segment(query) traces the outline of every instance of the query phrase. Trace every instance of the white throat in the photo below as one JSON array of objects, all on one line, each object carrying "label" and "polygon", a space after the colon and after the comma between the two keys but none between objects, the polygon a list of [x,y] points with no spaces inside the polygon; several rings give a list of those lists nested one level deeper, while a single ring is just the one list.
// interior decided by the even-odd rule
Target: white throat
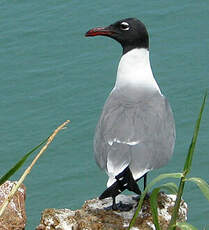
[{"label": "white throat", "polygon": [[131,97],[135,95],[138,97],[149,95],[150,93],[152,94],[157,91],[161,93],[158,85],[155,80],[151,69],[149,57],[149,52],[147,49],[141,48],[135,48],[122,56],[118,66],[117,77],[115,85],[114,90],[119,90],[123,91],[123,94],[130,94],[130,90],[131,91],[133,95],[130,95]]}]

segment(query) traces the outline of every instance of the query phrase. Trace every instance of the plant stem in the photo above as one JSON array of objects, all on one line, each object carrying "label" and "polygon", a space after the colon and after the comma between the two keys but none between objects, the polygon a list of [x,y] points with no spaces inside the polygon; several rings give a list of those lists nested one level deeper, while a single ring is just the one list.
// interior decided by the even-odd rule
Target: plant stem
[{"label": "plant stem", "polygon": [[176,220],[178,217],[178,212],[180,205],[182,196],[185,183],[185,179],[186,177],[184,173],[180,181],[180,184],[178,190],[177,196],[172,214],[171,220],[168,227],[169,230],[175,230],[176,228]]},{"label": "plant stem", "polygon": [[196,122],[194,131],[192,139],[188,152],[184,166],[183,173],[182,177],[181,178],[178,190],[177,197],[175,202],[174,211],[173,209],[171,220],[168,227],[169,230],[175,230],[176,228],[176,221],[178,216],[178,212],[180,207],[180,204],[183,192],[184,186],[186,179],[187,174],[190,172],[192,163],[193,156],[198,135],[199,132],[202,115],[204,108],[207,96],[207,91],[206,91],[203,99],[202,106],[201,106],[198,118]]}]

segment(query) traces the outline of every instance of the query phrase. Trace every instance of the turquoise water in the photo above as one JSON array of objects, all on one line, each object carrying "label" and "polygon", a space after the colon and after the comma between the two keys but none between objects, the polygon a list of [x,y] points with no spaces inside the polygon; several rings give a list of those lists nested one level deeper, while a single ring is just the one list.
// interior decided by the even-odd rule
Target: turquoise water
[{"label": "turquoise water", "polygon": [[[177,134],[175,153],[168,165],[149,174],[149,180],[160,173],[181,171],[191,137],[195,121],[198,114],[203,94],[209,85],[208,64],[209,55],[208,48],[208,1],[141,1],[107,1],[98,3],[94,1],[37,0],[33,1],[20,0],[12,1],[0,0],[0,13],[0,68],[1,72],[0,85],[0,130],[1,174],[5,173],[21,156],[48,136],[56,127],[67,119],[71,119],[71,124],[57,136],[55,140],[41,158],[25,181],[27,188],[27,198],[26,203],[28,220],[27,229],[33,229],[38,225],[41,211],[46,208],[67,208],[76,209],[80,207],[85,200],[98,196],[105,189],[106,175],[100,171],[94,161],[92,143],[95,127],[102,107],[107,96],[114,84],[117,66],[121,53],[121,47],[115,42],[104,37],[90,38],[85,38],[84,33],[92,27],[106,25],[125,17],[137,17],[145,23],[150,34],[150,51],[151,61],[154,73],[163,93],[167,96],[171,104],[175,115]],[[209,145],[209,107],[207,102],[193,164],[192,176],[200,177],[208,181]],[[184,199],[189,203],[189,217],[188,221],[199,229],[209,225],[209,205],[196,186],[188,183],[185,188]],[[23,170],[12,178],[17,180]]]}]

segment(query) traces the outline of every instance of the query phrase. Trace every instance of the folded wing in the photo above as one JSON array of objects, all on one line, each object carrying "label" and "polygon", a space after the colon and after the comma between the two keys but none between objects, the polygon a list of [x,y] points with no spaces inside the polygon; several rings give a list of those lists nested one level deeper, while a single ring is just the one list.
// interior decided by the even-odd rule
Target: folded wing
[{"label": "folded wing", "polygon": [[102,169],[106,171],[109,176],[108,187],[115,181],[114,177],[124,170],[128,165],[135,180],[138,179],[150,170],[161,167],[169,160],[173,152],[175,137],[175,126],[172,111],[167,101],[163,95],[158,93],[153,95],[142,102],[129,102],[113,91],[108,98],[105,104],[99,121],[97,125],[94,141],[94,146],[96,162]]}]

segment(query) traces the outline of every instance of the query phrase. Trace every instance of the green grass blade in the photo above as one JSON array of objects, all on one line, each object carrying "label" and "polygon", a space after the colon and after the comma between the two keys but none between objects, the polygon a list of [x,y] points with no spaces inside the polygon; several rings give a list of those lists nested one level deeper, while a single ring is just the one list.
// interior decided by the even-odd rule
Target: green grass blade
[{"label": "green grass blade", "polygon": [[185,222],[177,222],[176,225],[178,227],[182,230],[198,230],[198,229],[190,224],[189,224]]},{"label": "green grass blade", "polygon": [[129,225],[128,230],[130,230],[133,225],[134,225],[139,212],[141,209],[143,202],[145,196],[148,191],[149,190],[158,182],[164,179],[170,178],[174,178],[178,179],[182,177],[184,175],[181,173],[169,173],[165,174],[162,174],[153,179],[146,187],[144,191],[142,193],[140,197],[140,199],[138,205],[138,206],[134,215]]},{"label": "green grass blade", "polygon": [[160,187],[156,188],[152,191],[150,198],[150,205],[152,213],[153,221],[156,230],[161,230],[158,219],[158,212],[157,207],[158,209],[158,204],[157,200],[159,191],[160,191]]},{"label": "green grass blade", "polygon": [[18,161],[7,173],[0,178],[0,185],[1,185],[7,180],[22,166],[29,156],[41,146],[49,139],[47,138],[38,145],[35,147],[24,156],[21,158],[22,159]]},{"label": "green grass blade", "polygon": [[209,201],[209,184],[207,184],[207,182],[200,178],[193,177],[186,180],[189,181],[196,183],[196,184],[202,192],[208,201]]},{"label": "green grass blade", "polygon": [[152,187],[158,182],[164,179],[171,178],[179,179],[184,175],[181,173],[168,173],[164,174],[161,174],[155,178],[147,185],[147,189],[150,190],[151,186]]},{"label": "green grass blade", "polygon": [[147,187],[145,189],[140,196],[140,200],[139,201],[138,206],[135,213],[130,222],[128,229],[129,230],[132,228],[136,221],[136,219],[142,207],[143,202],[145,197],[148,190]]},{"label": "green grass blade", "polygon": [[169,224],[168,229],[171,230],[176,229],[176,223],[178,215],[178,213],[182,196],[186,179],[187,174],[190,172],[191,168],[193,155],[197,139],[200,126],[201,119],[205,104],[207,96],[207,92],[206,90],[200,110],[198,118],[196,122],[194,131],[192,139],[188,152],[186,160],[184,166],[183,173],[183,177],[181,178],[178,190],[177,196],[172,214],[171,220]]},{"label": "green grass blade", "polygon": [[165,189],[172,194],[177,194],[178,190],[178,186],[174,183],[173,182],[169,182],[169,183],[164,184],[160,186],[161,189]]},{"label": "green grass blade", "polygon": [[154,189],[151,194],[150,199],[150,205],[152,213],[153,218],[153,222],[155,226],[156,230],[160,230],[161,229],[158,221],[158,212],[157,210],[158,206],[157,197],[158,199],[158,194],[161,189],[165,189],[172,193],[173,194],[177,194],[177,190],[178,188],[176,184],[172,182],[168,183],[167,183],[160,186]]},{"label": "green grass blade", "polygon": [[204,108],[207,96],[207,90],[204,96],[201,108],[199,114],[198,119],[197,119],[194,131],[191,143],[189,148],[187,157],[185,163],[184,167],[184,171],[187,175],[189,171],[190,171],[192,162],[193,155],[195,147],[197,140],[199,130],[200,126],[200,122],[201,122],[202,115]]}]

